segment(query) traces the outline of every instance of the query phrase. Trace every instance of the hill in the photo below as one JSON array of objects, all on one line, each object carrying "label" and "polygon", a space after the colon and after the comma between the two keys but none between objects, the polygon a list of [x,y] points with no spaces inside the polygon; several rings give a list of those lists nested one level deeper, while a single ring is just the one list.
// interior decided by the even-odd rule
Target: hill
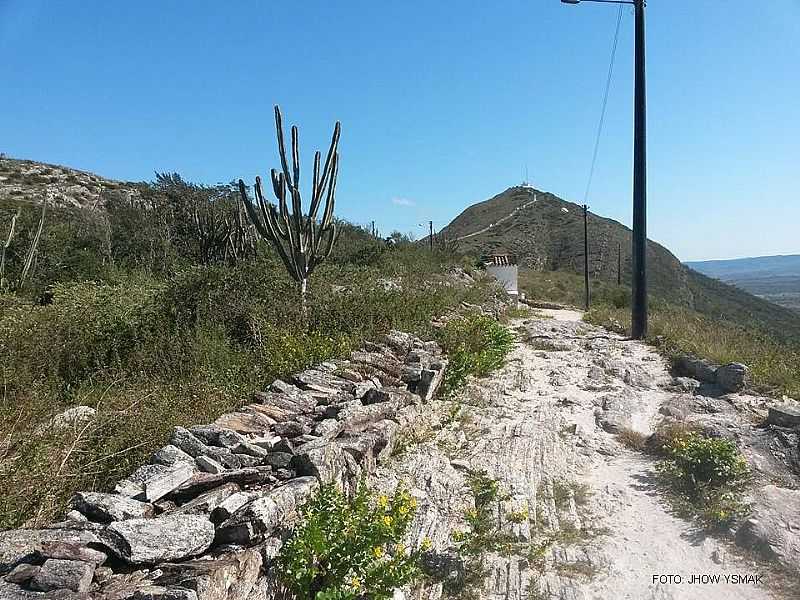
[{"label": "hill", "polygon": [[40,203],[50,194],[53,205],[62,208],[86,208],[93,209],[102,207],[105,191],[120,190],[136,194],[137,184],[106,179],[94,174],[62,166],[33,161],[3,157],[0,161],[0,205],[18,205],[22,203]]},{"label": "hill", "polygon": [[800,255],[784,255],[782,256],[768,256],[738,259],[686,262],[687,266],[705,275],[736,286],[762,298],[791,309],[800,310]]},{"label": "hill", "polygon": [[[584,267],[582,206],[528,186],[515,186],[487,200],[468,207],[440,232],[444,239],[457,241],[460,251],[479,253],[501,249],[518,255],[522,266],[535,271],[553,271],[582,272]],[[691,308],[708,316],[745,325],[754,325],[781,340],[800,341],[800,317],[795,313],[730,285],[714,280],[685,266],[664,246],[649,240],[647,249],[649,288],[653,296],[674,305]],[[592,279],[616,283],[619,259],[622,285],[630,285],[631,263],[631,229],[618,222],[589,212],[590,250],[588,260]]]}]

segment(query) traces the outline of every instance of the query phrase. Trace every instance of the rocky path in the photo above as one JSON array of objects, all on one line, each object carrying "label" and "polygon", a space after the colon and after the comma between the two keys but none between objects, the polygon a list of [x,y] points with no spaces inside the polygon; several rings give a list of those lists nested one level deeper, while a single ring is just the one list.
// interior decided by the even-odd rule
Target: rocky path
[{"label": "rocky path", "polygon": [[534,199],[512,210],[512,212],[487,226],[477,231],[455,238],[454,241],[459,241],[473,237],[485,232],[491,229],[497,225],[510,219],[516,215],[519,212],[532,205],[537,202],[537,198],[535,196]]},{"label": "rocky path", "polygon": [[[442,556],[442,584],[413,592],[416,598],[469,597],[491,600],[543,599],[582,600],[763,599],[784,597],[763,570],[732,553],[725,543],[707,536],[693,524],[672,514],[653,481],[654,465],[649,457],[621,446],[614,434],[626,428],[649,434],[665,409],[690,400],[691,392],[676,389],[663,359],[648,347],[583,323],[579,312],[543,310],[537,318],[514,323],[520,339],[506,366],[492,377],[470,383],[448,411],[431,407],[431,429],[413,431],[413,446],[379,471],[379,484],[389,488],[401,480],[409,483],[421,502],[413,533],[414,542],[428,536]],[[476,506],[469,485],[471,474],[482,471],[497,481],[502,494],[491,507],[496,539],[515,540],[501,549],[466,559],[466,569],[460,571],[459,558],[453,554],[452,532],[469,530],[464,516]],[[733,576],[762,576],[762,580],[734,583]],[[495,541],[486,537],[487,549]]]}]

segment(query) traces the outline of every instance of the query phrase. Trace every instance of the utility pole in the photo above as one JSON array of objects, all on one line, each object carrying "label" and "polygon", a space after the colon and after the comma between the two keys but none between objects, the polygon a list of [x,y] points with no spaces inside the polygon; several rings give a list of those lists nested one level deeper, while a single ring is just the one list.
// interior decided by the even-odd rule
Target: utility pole
[{"label": "utility pole", "polygon": [[634,165],[633,188],[632,283],[632,339],[643,339],[647,333],[648,309],[646,257],[647,234],[646,228],[647,179],[646,156],[646,111],[645,48],[645,0],[634,0],[635,16],[635,66]]},{"label": "utility pole", "polygon": [[643,339],[647,333],[648,311],[646,251],[647,247],[646,216],[647,194],[646,139],[645,15],[646,0],[560,0],[566,4],[578,4],[582,2],[592,2],[633,5],[635,16],[635,39],[634,60],[635,66],[634,89],[634,142],[632,250],[632,271],[631,334],[633,339]]},{"label": "utility pole", "polygon": [[376,232],[375,231],[375,220],[371,221],[371,232],[373,237],[375,237]]},{"label": "utility pole", "polygon": [[588,234],[588,207],[585,203],[583,206],[584,214],[584,273],[585,295],[585,310],[588,311],[590,307],[589,267]]},{"label": "utility pole", "polygon": [[433,250],[434,243],[433,232],[433,220],[429,221],[429,232],[430,230],[429,241],[431,253]]}]

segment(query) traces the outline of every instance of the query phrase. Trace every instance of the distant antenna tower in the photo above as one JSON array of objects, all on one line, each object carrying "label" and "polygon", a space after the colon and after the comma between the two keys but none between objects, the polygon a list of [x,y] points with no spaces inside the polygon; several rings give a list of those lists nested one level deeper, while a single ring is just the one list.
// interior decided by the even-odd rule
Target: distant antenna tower
[{"label": "distant antenna tower", "polygon": [[527,187],[530,185],[529,181],[528,172],[528,168],[527,164],[525,164],[524,171],[524,178],[522,184],[523,187]]}]

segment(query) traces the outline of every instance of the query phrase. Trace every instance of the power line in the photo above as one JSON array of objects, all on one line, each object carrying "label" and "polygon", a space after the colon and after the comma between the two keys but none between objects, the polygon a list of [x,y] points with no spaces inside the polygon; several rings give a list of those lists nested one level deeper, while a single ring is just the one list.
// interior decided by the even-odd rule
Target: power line
[{"label": "power line", "polygon": [[584,195],[584,204],[586,204],[594,173],[599,150],[599,146],[604,122],[615,60],[623,11],[623,5],[619,4],[616,26],[607,78],[603,100],[601,114],[597,131],[590,171]]}]

